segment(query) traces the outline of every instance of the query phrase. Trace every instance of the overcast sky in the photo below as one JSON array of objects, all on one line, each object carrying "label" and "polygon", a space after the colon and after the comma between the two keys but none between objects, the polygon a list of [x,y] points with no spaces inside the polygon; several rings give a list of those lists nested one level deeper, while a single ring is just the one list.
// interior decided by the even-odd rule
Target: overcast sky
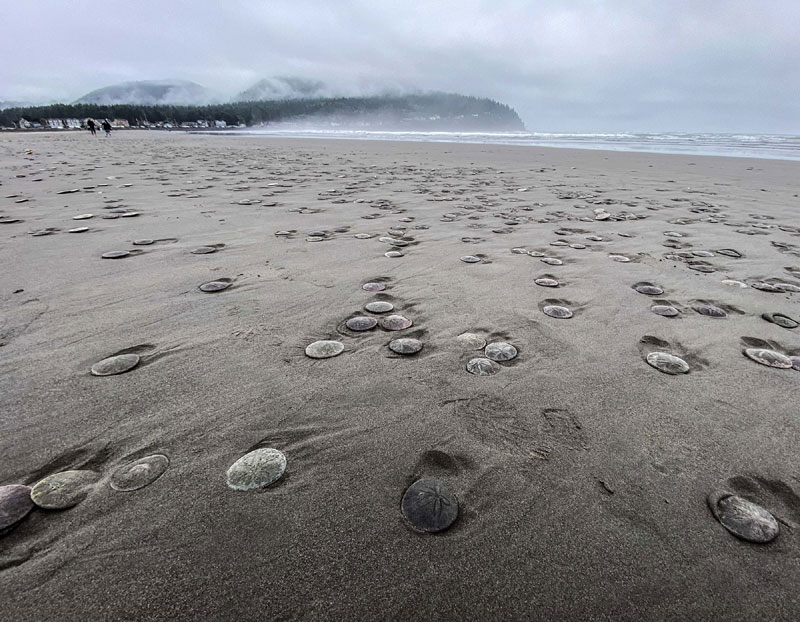
[{"label": "overcast sky", "polygon": [[515,107],[530,131],[707,131],[800,133],[800,0],[461,0],[455,1],[313,0],[160,0],[106,1],[0,0],[0,100],[74,100],[88,91],[122,81],[172,78],[192,80],[230,97],[264,76],[288,75],[314,78],[350,89],[384,87],[444,90],[494,98]]}]

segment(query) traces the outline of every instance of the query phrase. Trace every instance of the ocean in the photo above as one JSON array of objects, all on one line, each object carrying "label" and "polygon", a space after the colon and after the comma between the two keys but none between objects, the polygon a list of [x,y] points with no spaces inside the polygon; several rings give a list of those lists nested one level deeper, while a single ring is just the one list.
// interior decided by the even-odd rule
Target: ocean
[{"label": "ocean", "polygon": [[792,160],[800,160],[800,136],[791,135],[691,133],[558,133],[536,132],[433,132],[285,128],[275,129],[255,128],[224,130],[224,134],[239,134],[251,136],[410,141],[516,145],[673,154],[704,155]]}]

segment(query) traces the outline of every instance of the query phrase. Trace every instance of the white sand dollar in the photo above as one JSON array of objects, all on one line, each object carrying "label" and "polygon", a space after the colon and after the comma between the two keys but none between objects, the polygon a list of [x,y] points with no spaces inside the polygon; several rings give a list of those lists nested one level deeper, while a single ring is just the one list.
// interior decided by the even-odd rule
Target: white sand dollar
[{"label": "white sand dollar", "polygon": [[485,357],[497,362],[502,361],[506,361],[514,359],[517,355],[517,349],[512,344],[505,342],[494,342],[487,345],[485,349]]},{"label": "white sand dollar", "polygon": [[306,347],[305,354],[311,358],[320,359],[335,357],[344,351],[344,344],[340,342],[331,340],[320,340],[312,343]]},{"label": "white sand dollar", "polygon": [[243,491],[267,487],[281,478],[285,471],[287,462],[286,457],[281,451],[271,448],[260,448],[246,454],[233,463],[227,471],[227,484],[231,489]]},{"label": "white sand dollar", "polygon": [[75,506],[87,496],[99,477],[97,473],[87,470],[68,470],[48,476],[41,480],[32,487],[31,494],[32,501],[38,506],[45,509],[65,509]]},{"label": "white sand dollar", "polygon": [[479,335],[470,332],[466,332],[457,336],[456,339],[459,343],[461,345],[466,348],[476,350],[482,350],[486,345],[486,340]]},{"label": "white sand dollar", "polygon": [[138,365],[140,361],[139,354],[131,353],[109,357],[94,364],[91,368],[92,375],[99,376],[107,376],[120,374],[129,371]]}]

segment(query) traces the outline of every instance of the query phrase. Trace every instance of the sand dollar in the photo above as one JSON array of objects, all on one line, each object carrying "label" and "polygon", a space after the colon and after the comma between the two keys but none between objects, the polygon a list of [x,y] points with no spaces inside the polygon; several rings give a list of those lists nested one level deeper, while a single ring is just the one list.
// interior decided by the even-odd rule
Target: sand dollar
[{"label": "sand dollar", "polygon": [[217,248],[213,246],[201,246],[189,251],[193,254],[209,254],[217,252]]},{"label": "sand dollar", "polygon": [[608,257],[614,261],[619,262],[626,263],[632,261],[627,256],[615,254],[610,254]]},{"label": "sand dollar", "polygon": [[402,338],[393,340],[389,344],[389,349],[396,353],[406,355],[415,354],[422,350],[423,344],[420,340],[412,338]]},{"label": "sand dollar", "polygon": [[547,287],[558,287],[559,283],[556,279],[544,277],[534,279],[534,283],[540,286]]},{"label": "sand dollar", "polygon": [[572,311],[566,307],[558,305],[547,305],[542,308],[543,313],[551,317],[559,319],[568,319],[574,316],[573,315]]},{"label": "sand dollar", "polygon": [[517,349],[512,344],[505,342],[494,342],[487,345],[484,353],[487,358],[496,362],[513,360],[517,355]]},{"label": "sand dollar", "polygon": [[359,332],[369,330],[373,328],[377,325],[377,321],[374,317],[361,316],[357,316],[347,320],[345,323],[348,329]]},{"label": "sand dollar", "polygon": [[775,284],[770,283],[766,282],[755,282],[751,283],[751,287],[755,289],[769,293],[784,293],[785,291],[783,288]]},{"label": "sand dollar", "polygon": [[471,255],[467,255],[460,257],[460,261],[467,263],[477,263],[481,261],[479,257]]},{"label": "sand dollar", "polygon": [[394,305],[392,303],[385,301],[373,301],[366,304],[364,308],[368,311],[374,313],[386,313],[391,311],[394,309]]},{"label": "sand dollar", "polygon": [[137,366],[140,361],[140,356],[134,353],[128,353],[119,355],[112,356],[95,363],[91,368],[92,375],[99,376],[107,376],[121,374],[129,371]]},{"label": "sand dollar", "polygon": [[563,261],[557,258],[549,257],[544,257],[540,259],[540,261],[549,265],[563,265]]},{"label": "sand dollar", "polygon": [[385,330],[396,331],[407,329],[413,325],[413,321],[401,315],[395,314],[381,318],[380,323]]},{"label": "sand dollar", "polygon": [[688,373],[690,369],[689,365],[682,359],[674,355],[662,352],[651,352],[646,357],[647,363],[656,369],[666,374],[675,375]]},{"label": "sand dollar", "polygon": [[133,245],[139,246],[144,245],[150,245],[154,244],[154,240],[152,239],[138,239],[133,241]]},{"label": "sand dollar", "polygon": [[73,220],[82,220],[89,219],[93,218],[94,214],[90,214],[86,213],[88,214],[83,214],[77,215],[73,217]]},{"label": "sand dollar", "polygon": [[486,342],[484,338],[476,334],[468,332],[457,335],[456,339],[460,345],[469,349],[479,350],[482,349],[486,346]]},{"label": "sand dollar", "polygon": [[388,258],[397,258],[405,256],[402,252],[398,251],[389,251],[385,253],[384,252],[384,256]]},{"label": "sand dollar", "polygon": [[762,348],[746,348],[743,353],[752,360],[763,365],[777,368],[786,369],[792,368],[793,362],[791,358],[783,354],[773,350]]},{"label": "sand dollar", "polygon": [[791,356],[789,357],[792,363],[792,369],[799,371],[800,371],[800,356]]},{"label": "sand dollar", "polygon": [[453,524],[458,516],[458,501],[441,480],[433,478],[421,478],[415,482],[406,490],[401,502],[401,511],[405,519],[416,529],[424,532],[433,533],[445,530]]},{"label": "sand dollar", "polygon": [[674,306],[661,304],[656,304],[651,307],[651,311],[656,314],[661,316],[668,317],[674,317],[680,314],[680,311],[676,308]]},{"label": "sand dollar", "polygon": [[742,257],[741,253],[733,249],[718,249],[717,252],[719,254],[735,258],[739,258]]},{"label": "sand dollar", "polygon": [[773,285],[779,288],[786,292],[796,293],[800,293],[800,286],[794,284],[782,282],[777,282]]},{"label": "sand dollar", "polygon": [[516,254],[526,254],[528,253],[527,249],[519,247],[517,247],[511,249],[511,253]]},{"label": "sand dollar", "polygon": [[722,493],[712,493],[707,500],[713,516],[731,533],[737,537],[755,543],[767,543],[775,539],[780,533],[779,523],[769,511],[762,507],[737,495]]},{"label": "sand dollar", "polygon": [[110,485],[114,490],[126,492],[142,488],[154,482],[166,471],[169,465],[169,459],[160,453],[146,456],[118,467],[112,474],[110,478]]},{"label": "sand dollar", "polygon": [[24,485],[11,484],[9,485],[0,486],[0,535],[5,530],[13,526],[28,514],[34,506],[31,496],[31,488]]},{"label": "sand dollar", "polygon": [[264,488],[271,485],[281,478],[285,471],[287,462],[286,457],[283,452],[272,448],[260,448],[245,454],[230,466],[226,474],[228,486],[233,489],[243,491],[260,488]]},{"label": "sand dollar", "polygon": [[232,281],[228,280],[221,279],[205,283],[199,286],[200,290],[206,293],[214,293],[222,291],[228,288],[232,285]]},{"label": "sand dollar", "polygon": [[661,287],[650,284],[645,283],[641,283],[634,286],[635,291],[642,294],[649,295],[660,295],[664,293],[664,291]]},{"label": "sand dollar", "polygon": [[107,259],[117,259],[126,257],[130,255],[130,251],[111,251],[102,254],[101,257]]},{"label": "sand dollar", "polygon": [[362,290],[370,292],[378,292],[386,290],[386,285],[382,283],[378,282],[367,282],[362,285]]},{"label": "sand dollar", "polygon": [[469,373],[480,376],[489,376],[495,374],[500,370],[500,366],[495,362],[487,358],[478,357],[480,358],[473,358],[467,363],[466,368]]},{"label": "sand dollar", "polygon": [[741,281],[730,279],[725,279],[720,282],[726,285],[741,288],[747,288],[748,286],[747,284]]},{"label": "sand dollar", "polygon": [[705,303],[695,306],[694,309],[697,313],[710,317],[719,318],[724,318],[728,316],[727,312],[723,309],[717,306],[712,304]]},{"label": "sand dollar", "polygon": [[87,470],[68,470],[48,476],[41,480],[32,487],[31,494],[32,501],[38,506],[45,509],[66,509],[74,506],[81,502],[89,493],[99,478],[97,473]]},{"label": "sand dollar", "polygon": [[773,323],[781,327],[788,329],[793,329],[798,326],[798,322],[791,318],[785,315],[778,313],[774,314],[763,314],[762,317],[768,321]]},{"label": "sand dollar", "polygon": [[305,349],[305,354],[312,358],[319,359],[330,358],[341,354],[344,350],[344,344],[340,342],[331,340],[319,340],[308,345]]},{"label": "sand dollar", "polygon": [[359,233],[354,235],[354,238],[359,239],[369,239],[375,236],[373,235],[375,234],[363,233]]},{"label": "sand dollar", "polygon": [[69,233],[80,233],[89,231],[89,227],[77,227],[68,230]]}]

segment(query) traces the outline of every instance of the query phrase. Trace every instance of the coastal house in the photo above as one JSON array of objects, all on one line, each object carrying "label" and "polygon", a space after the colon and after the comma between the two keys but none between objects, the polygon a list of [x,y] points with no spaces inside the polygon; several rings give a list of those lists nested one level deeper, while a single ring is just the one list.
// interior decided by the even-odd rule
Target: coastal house
[{"label": "coastal house", "polygon": [[23,118],[21,118],[18,123],[19,128],[22,129],[30,129],[32,126],[31,122]]},{"label": "coastal house", "polygon": [[129,123],[127,119],[120,119],[116,118],[118,119],[114,119],[111,122],[112,127],[119,129],[120,128],[128,128],[130,127]]},{"label": "coastal house", "polygon": [[226,121],[222,120],[215,120],[214,123],[214,127],[217,128],[225,128],[228,126],[227,125]]},{"label": "coastal house", "polygon": [[80,120],[75,118],[63,119],[64,125],[67,129],[81,129],[82,125]]},{"label": "coastal house", "polygon": [[42,122],[43,127],[47,129],[64,129],[65,125],[63,119],[43,119]]}]

